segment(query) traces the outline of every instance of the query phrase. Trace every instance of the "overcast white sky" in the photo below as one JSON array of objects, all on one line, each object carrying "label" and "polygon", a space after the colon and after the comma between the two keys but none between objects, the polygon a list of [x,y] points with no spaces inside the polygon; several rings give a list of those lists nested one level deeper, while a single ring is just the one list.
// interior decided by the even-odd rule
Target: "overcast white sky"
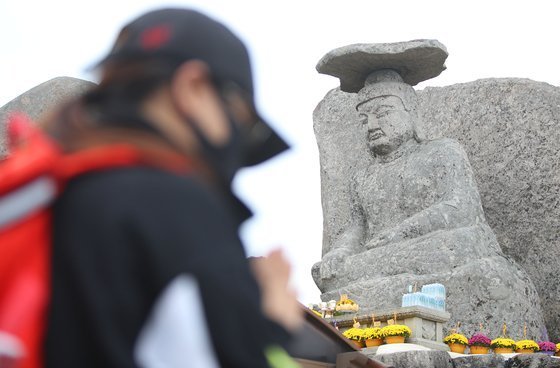
[{"label": "overcast white sky", "polygon": [[150,0],[93,1],[61,0],[1,0],[0,5],[0,106],[40,83],[58,76],[69,76],[95,81],[95,77],[84,70],[107,52],[121,26],[130,19],[148,10],[170,5],[196,8],[224,22],[245,40],[252,55],[259,108],[293,146],[291,152],[263,166],[243,172],[236,182],[236,189],[258,215],[241,230],[250,255],[263,255],[276,246],[284,247],[294,267],[293,282],[303,303],[319,301],[319,293],[310,276],[310,267],[321,257],[322,223],[318,150],[313,133],[312,111],[329,89],[338,86],[338,80],[315,72],[315,63],[331,49],[354,43],[396,42],[422,38],[438,39],[448,48],[447,70],[438,77],[422,83],[418,88],[447,85],[491,77],[520,77],[560,85],[559,6],[556,1],[539,0],[527,1],[475,0],[458,2],[446,0],[329,1],[325,0],[244,1],[208,0],[166,2]]}]

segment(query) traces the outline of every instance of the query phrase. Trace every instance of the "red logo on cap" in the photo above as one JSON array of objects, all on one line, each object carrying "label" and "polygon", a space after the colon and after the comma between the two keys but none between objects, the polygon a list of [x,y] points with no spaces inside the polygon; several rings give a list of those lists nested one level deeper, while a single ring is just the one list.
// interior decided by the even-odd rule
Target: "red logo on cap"
[{"label": "red logo on cap", "polygon": [[160,25],[147,29],[142,33],[140,38],[141,46],[145,49],[149,50],[158,48],[169,40],[171,33],[169,26],[165,25]]}]

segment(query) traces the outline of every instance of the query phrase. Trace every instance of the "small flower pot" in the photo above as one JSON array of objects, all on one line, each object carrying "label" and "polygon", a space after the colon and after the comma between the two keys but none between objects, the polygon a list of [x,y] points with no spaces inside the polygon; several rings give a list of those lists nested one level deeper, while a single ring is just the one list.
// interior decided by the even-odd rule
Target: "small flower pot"
[{"label": "small flower pot", "polygon": [[365,345],[363,341],[352,340],[352,341],[356,346],[357,348],[362,349]]},{"label": "small flower pot", "polygon": [[448,345],[451,351],[452,352],[457,353],[464,354],[465,348],[466,350],[466,345],[455,343],[450,343]]},{"label": "small flower pot", "polygon": [[519,349],[515,351],[517,352],[515,353],[524,354],[532,354],[535,352],[531,349]]},{"label": "small flower pot", "polygon": [[555,354],[555,356],[560,356],[560,351],[557,351]]},{"label": "small flower pot", "polygon": [[470,346],[470,354],[488,354],[489,348],[485,346]]},{"label": "small flower pot", "polygon": [[365,342],[366,347],[371,347],[380,346],[383,342],[384,341],[380,338],[375,338],[377,339],[366,339]]},{"label": "small flower pot", "polygon": [[506,354],[513,353],[513,348],[495,347],[497,348],[493,348],[494,353],[499,354]]},{"label": "small flower pot", "polygon": [[385,338],[385,342],[388,344],[400,343],[404,343],[405,339],[405,337],[403,336],[388,336],[386,337]]},{"label": "small flower pot", "polygon": [[553,351],[540,351],[540,353],[550,356],[552,356],[556,353]]}]

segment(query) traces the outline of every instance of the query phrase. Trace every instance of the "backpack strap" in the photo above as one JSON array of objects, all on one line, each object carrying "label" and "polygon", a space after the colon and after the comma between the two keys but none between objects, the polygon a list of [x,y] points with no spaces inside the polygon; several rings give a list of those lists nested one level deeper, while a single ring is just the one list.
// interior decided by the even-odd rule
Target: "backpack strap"
[{"label": "backpack strap", "polygon": [[49,174],[55,163],[62,154],[56,144],[37,128],[33,126],[26,116],[21,114],[15,114],[9,117],[7,128],[7,142],[10,149],[10,156],[0,161],[0,196],[22,186],[35,179]]},{"label": "backpack strap", "polygon": [[8,145],[18,159],[1,160],[0,181],[0,195],[25,184],[39,177],[46,176],[53,177],[61,186],[73,177],[89,172],[129,166],[146,166],[155,167],[180,174],[185,174],[191,171],[196,166],[194,161],[170,149],[159,146],[143,147],[127,143],[117,143],[96,145],[70,153],[63,153],[57,143],[39,129],[23,114],[14,114],[9,117],[7,127]]},{"label": "backpack strap", "polygon": [[62,183],[64,183],[72,178],[88,172],[97,171],[121,167],[134,166],[147,166],[160,168],[167,171],[171,171],[180,174],[187,174],[192,166],[190,160],[183,156],[166,149],[150,150],[142,149],[130,144],[117,143],[109,145],[97,146],[61,156],[54,167],[54,176]]}]

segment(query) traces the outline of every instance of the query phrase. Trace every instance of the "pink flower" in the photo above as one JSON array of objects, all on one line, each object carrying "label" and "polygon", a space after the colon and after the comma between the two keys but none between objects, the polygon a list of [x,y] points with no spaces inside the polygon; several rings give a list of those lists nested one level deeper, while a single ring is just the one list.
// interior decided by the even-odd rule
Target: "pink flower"
[{"label": "pink flower", "polygon": [[468,342],[469,346],[482,346],[489,347],[491,344],[491,339],[481,333],[476,333],[478,334],[475,334],[470,338]]},{"label": "pink flower", "polygon": [[542,341],[538,343],[540,351],[556,351],[556,346],[554,343],[547,341]]}]

